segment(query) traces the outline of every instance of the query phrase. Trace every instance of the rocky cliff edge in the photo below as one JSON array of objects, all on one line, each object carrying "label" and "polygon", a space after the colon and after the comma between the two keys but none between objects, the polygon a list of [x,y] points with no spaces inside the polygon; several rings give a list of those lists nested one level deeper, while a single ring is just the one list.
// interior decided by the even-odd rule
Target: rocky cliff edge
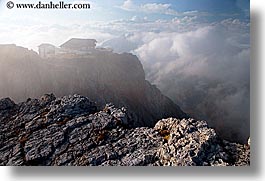
[{"label": "rocky cliff edge", "polygon": [[47,94],[38,99],[29,99],[25,102],[16,104],[9,98],[0,100],[0,165],[48,165],[77,166],[242,166],[250,164],[250,145],[242,145],[228,142],[218,138],[214,130],[208,127],[206,121],[198,121],[191,119],[178,119],[171,118],[159,120],[153,128],[142,127],[132,128],[126,126],[131,121],[127,114],[125,108],[117,108],[111,104],[107,104],[103,110],[99,110],[88,98],[78,95],[66,96],[61,98],[57,98],[51,94]]}]

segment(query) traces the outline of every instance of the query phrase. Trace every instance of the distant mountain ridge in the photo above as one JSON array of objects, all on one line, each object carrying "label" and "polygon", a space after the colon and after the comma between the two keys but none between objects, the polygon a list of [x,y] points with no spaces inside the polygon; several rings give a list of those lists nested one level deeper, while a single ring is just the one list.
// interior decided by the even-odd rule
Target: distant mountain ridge
[{"label": "distant mountain ridge", "polygon": [[101,108],[107,103],[111,102],[118,107],[125,107],[129,110],[129,114],[134,121],[129,124],[133,127],[142,126],[154,126],[157,121],[163,118],[171,117],[180,118],[188,117],[181,109],[168,98],[162,94],[156,87],[145,80],[145,74],[142,65],[136,56],[128,53],[118,54],[108,51],[104,51],[95,49],[87,55],[78,57],[78,56],[67,58],[55,57],[46,59],[42,59],[36,52],[20,47],[13,45],[0,45],[0,98],[10,97],[18,102],[23,101],[30,97],[37,98],[46,93],[53,93],[57,96],[62,96],[74,94],[79,94],[87,96]]}]

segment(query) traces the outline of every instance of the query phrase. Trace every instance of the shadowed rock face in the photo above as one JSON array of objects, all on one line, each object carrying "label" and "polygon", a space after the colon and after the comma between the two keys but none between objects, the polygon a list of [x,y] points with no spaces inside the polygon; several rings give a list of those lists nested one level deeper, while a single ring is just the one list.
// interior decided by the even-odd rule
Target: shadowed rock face
[{"label": "shadowed rock face", "polygon": [[37,98],[46,93],[53,93],[57,96],[63,96],[75,94],[79,94],[87,96],[102,109],[106,103],[111,102],[116,106],[120,107],[124,106],[129,110],[128,114],[132,117],[134,121],[129,123],[133,127],[142,126],[154,126],[159,119],[170,117],[183,118],[187,116],[181,109],[168,98],[162,94],[157,88],[145,80],[145,74],[142,66],[137,57],[131,54],[118,54],[110,52],[95,50],[91,54],[84,57],[70,58],[41,59],[37,53],[28,50],[24,48],[13,45],[1,45],[0,50],[0,98],[10,97],[17,102],[24,101],[29,97]]},{"label": "shadowed rock face", "polygon": [[214,130],[208,127],[205,121],[196,121],[192,119],[176,119],[172,118],[160,120],[153,128],[142,127],[134,128],[128,128],[129,123],[133,121],[125,108],[117,108],[111,104],[107,104],[102,111],[92,102],[88,98],[78,95],[66,96],[61,98],[57,98],[53,95],[45,95],[38,99],[29,99],[25,102],[17,104],[8,98],[0,100],[0,165],[79,165],[96,166],[100,165],[105,166],[138,166],[142,165],[155,166],[194,166],[205,165],[209,166],[250,165],[250,149],[249,145],[243,145],[232,143],[219,139]]}]

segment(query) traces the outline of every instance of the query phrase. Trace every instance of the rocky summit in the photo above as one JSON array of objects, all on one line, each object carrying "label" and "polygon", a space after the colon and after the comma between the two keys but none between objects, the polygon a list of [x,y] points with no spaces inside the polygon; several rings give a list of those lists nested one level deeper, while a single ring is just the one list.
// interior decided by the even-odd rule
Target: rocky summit
[{"label": "rocky summit", "polygon": [[25,166],[42,166],[47,165],[70,166],[239,166],[250,165],[250,145],[242,145],[230,142],[220,139],[213,129],[209,128],[205,121],[197,121],[193,119],[177,119],[173,118],[163,119],[157,122],[154,127],[150,128],[146,127],[140,127],[132,128],[128,126],[132,119],[128,114],[126,108],[117,108],[111,104],[107,104],[104,109],[100,110],[95,103],[91,101],[86,97],[78,95],[65,96],[61,98],[57,98],[51,94],[47,94],[38,99],[29,99],[25,102],[17,104],[8,98],[0,100],[0,165]]},{"label": "rocky summit", "polygon": [[107,51],[103,51],[95,49],[86,56],[65,57],[55,56],[53,58],[43,59],[35,52],[22,47],[11,45],[0,45],[0,98],[10,97],[13,101],[20,102],[25,100],[29,97],[37,98],[46,93],[53,93],[59,97],[76,94],[80,94],[89,97],[91,101],[96,102],[98,108],[103,109],[107,103],[111,102],[119,107],[128,107],[127,113],[134,120],[130,126],[133,127],[146,126],[150,127],[155,125],[158,120],[168,117],[184,118],[188,116],[172,101],[168,97],[164,96],[156,86],[150,84],[145,78],[145,73],[142,64],[136,56],[128,53],[119,54]]}]

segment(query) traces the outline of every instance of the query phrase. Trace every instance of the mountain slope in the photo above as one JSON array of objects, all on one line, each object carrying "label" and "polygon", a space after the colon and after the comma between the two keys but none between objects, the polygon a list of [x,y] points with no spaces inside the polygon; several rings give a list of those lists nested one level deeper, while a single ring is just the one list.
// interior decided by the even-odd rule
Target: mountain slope
[{"label": "mountain slope", "polygon": [[14,45],[0,45],[0,98],[9,97],[18,102],[26,100],[29,97],[39,97],[46,93],[53,93],[57,96],[62,96],[72,94],[79,94],[87,96],[101,108],[107,103],[110,102],[119,107],[125,106],[129,111],[128,115],[133,118],[129,125],[133,127],[140,126],[154,126],[159,119],[170,117],[183,118],[187,116],[181,109],[168,98],[162,94],[157,88],[145,80],[145,74],[142,65],[136,56],[126,53],[122,54],[118,54],[107,51],[95,50],[89,55],[72,58],[63,58],[55,57],[51,59],[41,59],[38,54],[22,47],[18,47]]},{"label": "mountain slope", "polygon": [[45,95],[38,99],[29,99],[25,102],[16,105],[12,100],[8,98],[0,100],[0,165],[55,165],[96,166],[100,165],[105,166],[184,166],[231,166],[229,165],[241,166],[250,164],[250,145],[243,145],[232,143],[219,139],[214,130],[208,127],[205,121],[196,121],[192,119],[178,119],[172,118],[160,120],[153,128],[142,127],[134,128],[128,128],[128,123],[132,121],[124,108],[119,109],[110,104],[106,105],[104,109],[100,110],[96,105],[87,98],[79,95],[66,96],[61,98],[57,98],[53,95]]}]

